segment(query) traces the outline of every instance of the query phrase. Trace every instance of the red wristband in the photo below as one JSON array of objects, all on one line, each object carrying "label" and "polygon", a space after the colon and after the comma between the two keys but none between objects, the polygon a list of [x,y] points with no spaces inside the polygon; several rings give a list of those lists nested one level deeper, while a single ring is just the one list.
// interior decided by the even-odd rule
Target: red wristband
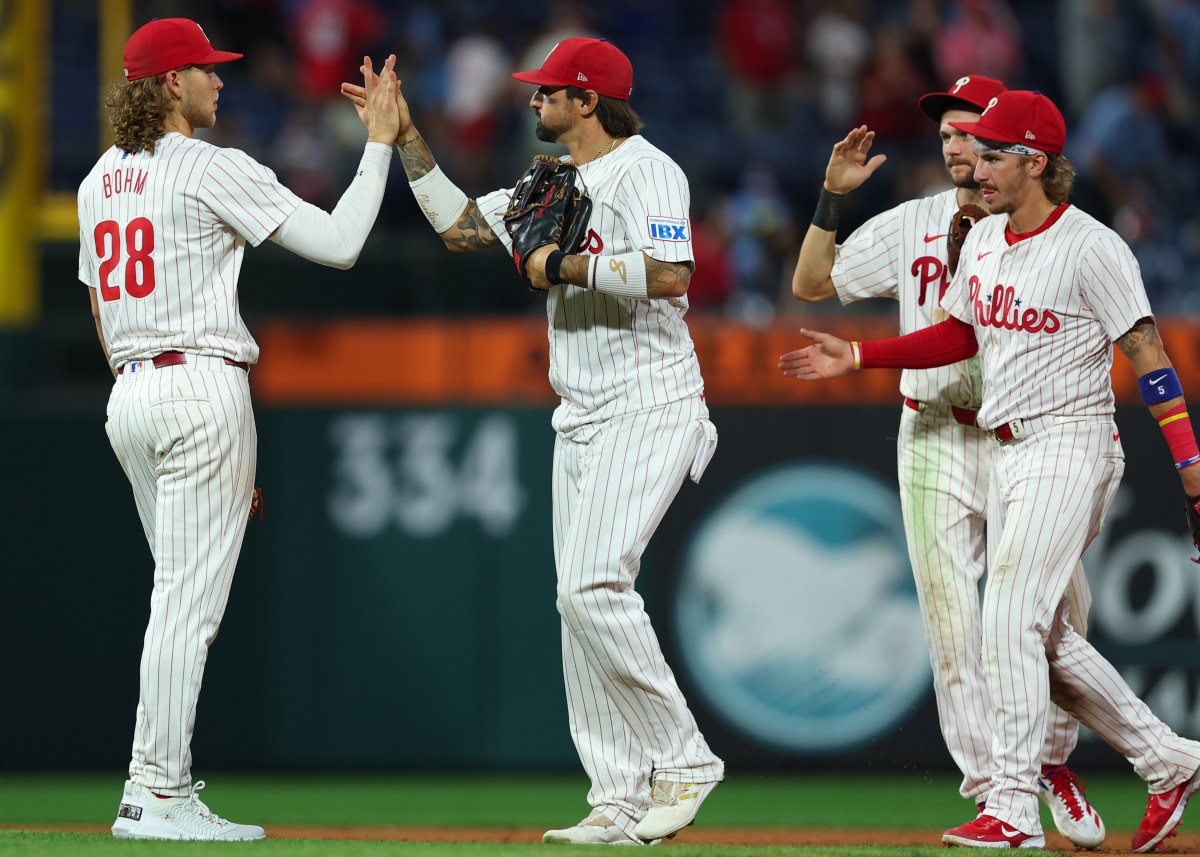
[{"label": "red wristband", "polygon": [[1181,403],[1156,417],[1168,445],[1178,470],[1200,463],[1200,453],[1185,403]]}]

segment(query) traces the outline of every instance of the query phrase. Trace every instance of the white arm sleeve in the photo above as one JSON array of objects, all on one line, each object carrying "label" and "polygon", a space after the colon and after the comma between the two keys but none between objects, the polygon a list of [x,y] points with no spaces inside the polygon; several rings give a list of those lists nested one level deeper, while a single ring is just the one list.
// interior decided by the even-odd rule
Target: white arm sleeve
[{"label": "white arm sleeve", "polygon": [[393,147],[380,143],[367,143],[356,175],[331,214],[307,202],[301,202],[270,236],[271,240],[288,250],[314,262],[345,270],[354,265],[377,216],[383,197]]}]

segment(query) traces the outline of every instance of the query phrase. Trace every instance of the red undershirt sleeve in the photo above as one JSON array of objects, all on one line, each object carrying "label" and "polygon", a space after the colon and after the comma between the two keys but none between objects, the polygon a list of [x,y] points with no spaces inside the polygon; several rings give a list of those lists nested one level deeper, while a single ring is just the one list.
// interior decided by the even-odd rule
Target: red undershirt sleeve
[{"label": "red undershirt sleeve", "polygon": [[906,335],[887,339],[861,342],[861,368],[895,368],[922,369],[948,365],[974,356],[978,351],[978,344],[972,326],[952,317],[944,321]]}]

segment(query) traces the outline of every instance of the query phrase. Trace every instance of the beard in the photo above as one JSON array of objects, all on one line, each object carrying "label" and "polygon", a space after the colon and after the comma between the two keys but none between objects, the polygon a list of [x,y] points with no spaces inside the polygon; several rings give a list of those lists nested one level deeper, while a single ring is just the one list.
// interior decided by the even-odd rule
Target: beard
[{"label": "beard", "polygon": [[194,101],[186,101],[181,104],[181,113],[192,128],[209,128],[215,126],[215,112],[210,99],[204,102]]},{"label": "beard", "polygon": [[[979,189],[979,184],[974,178],[974,168],[967,172],[964,178],[956,179],[952,166],[946,165],[947,173],[952,183],[956,188],[974,191]],[[956,164],[953,166],[967,166],[964,164]]]},{"label": "beard", "polygon": [[536,125],[535,132],[537,139],[543,142],[553,143],[558,140],[559,132],[546,126],[539,118]]}]

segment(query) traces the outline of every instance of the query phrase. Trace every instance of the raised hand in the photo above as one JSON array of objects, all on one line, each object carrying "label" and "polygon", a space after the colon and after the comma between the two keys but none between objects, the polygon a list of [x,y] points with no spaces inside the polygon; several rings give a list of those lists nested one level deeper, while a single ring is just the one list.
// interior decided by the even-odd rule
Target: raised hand
[{"label": "raised hand", "polygon": [[830,334],[802,329],[800,334],[814,341],[814,345],[782,355],[779,359],[779,367],[785,376],[798,378],[804,380],[817,380],[838,377],[854,368],[854,360],[849,343]]},{"label": "raised hand", "polygon": [[[346,82],[341,83],[340,91],[355,107],[361,119],[367,124],[367,119],[364,115],[369,93],[377,84],[380,78],[375,74],[369,57],[364,57],[363,65],[359,67],[363,75],[363,86]],[[417,133],[413,127],[408,105],[402,93],[401,82],[397,79],[395,83],[395,99],[399,122],[396,138],[394,142],[402,144]],[[394,67],[395,56],[391,55],[389,59]]]},{"label": "raised hand", "polygon": [[398,89],[398,81],[394,72],[396,57],[393,53],[386,59],[382,72],[378,77],[374,75],[369,57],[364,57],[363,72],[364,76],[365,102],[360,115],[368,130],[368,140],[372,142],[382,142],[389,145],[393,144],[397,138],[399,130],[399,115],[396,96]]},{"label": "raised hand", "polygon": [[868,160],[868,154],[876,134],[864,125],[854,129],[841,141],[835,144],[827,167],[824,184],[829,191],[840,194],[846,194],[860,186],[886,161],[886,155],[878,154]]}]

